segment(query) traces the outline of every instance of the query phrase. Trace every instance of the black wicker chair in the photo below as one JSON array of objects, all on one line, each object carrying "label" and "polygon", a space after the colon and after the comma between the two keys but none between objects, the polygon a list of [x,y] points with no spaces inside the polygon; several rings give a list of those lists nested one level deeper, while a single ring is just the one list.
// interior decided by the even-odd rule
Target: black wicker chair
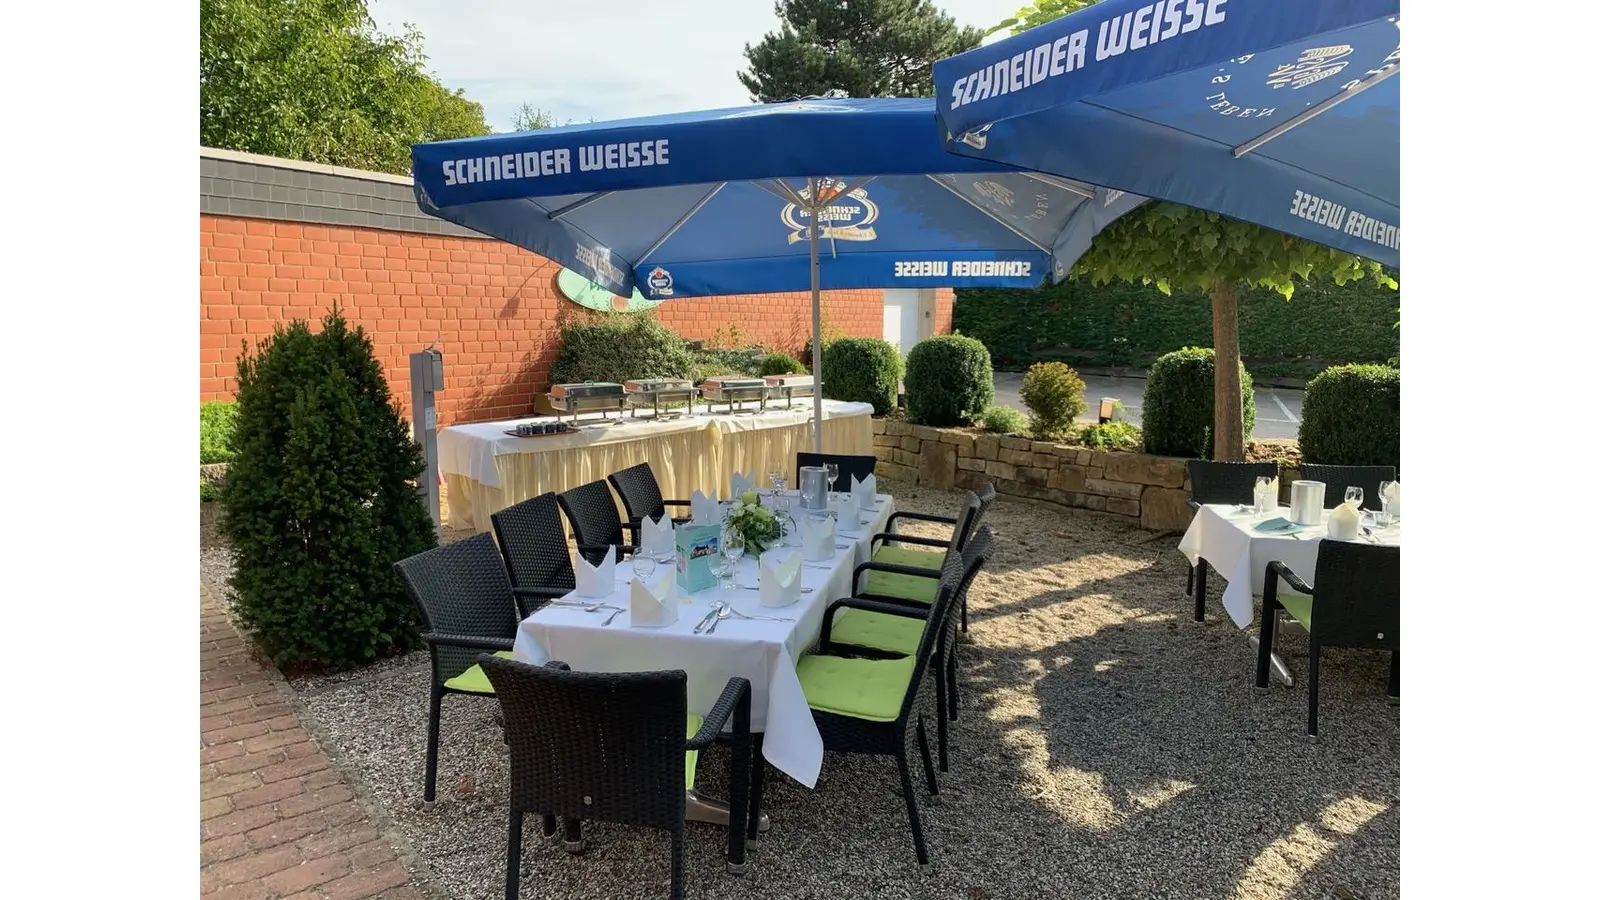
[{"label": "black wicker chair", "polygon": [[1345,466],[1310,464],[1301,464],[1300,473],[1301,479],[1322,482],[1326,485],[1323,507],[1331,509],[1344,502],[1346,488],[1353,486],[1363,488],[1363,499],[1362,508],[1372,510],[1381,509],[1379,485],[1383,482],[1396,480],[1396,468],[1389,466]]},{"label": "black wicker chair", "polygon": [[[913,721],[927,787],[933,802],[938,802],[938,783],[927,738],[925,721],[917,706],[920,685],[941,642],[941,636],[964,574],[959,554],[948,554],[940,576],[938,598],[930,611],[915,656],[892,659],[875,659],[832,655],[833,645],[821,642],[818,653],[801,657],[796,671],[827,751],[893,756],[897,762],[917,859],[924,872],[931,868],[909,767],[907,733]],[[855,607],[892,615],[912,616],[917,614],[900,605],[864,602]],[[763,766],[758,760],[754,794],[759,797]]]},{"label": "black wicker chair", "polygon": [[510,753],[510,807],[505,897],[518,898],[523,816],[531,812],[545,817],[545,836],[553,836],[553,816],[565,819],[569,850],[582,851],[581,821],[591,820],[662,829],[672,833],[672,898],[684,897],[686,790],[691,787],[695,756],[732,724],[731,790],[726,868],[735,875],[745,872],[747,833],[755,833],[755,811],[749,808],[751,739],[750,683],[744,678],[730,678],[713,709],[702,719],[687,714],[687,676],[682,670],[620,674],[573,672],[563,663],[551,662],[542,667],[486,656],[480,661],[501,703]]},{"label": "black wicker chair", "polygon": [[432,666],[432,676],[426,757],[424,801],[435,800],[441,705],[445,695],[492,696],[492,687],[477,662],[483,651],[496,651],[509,658],[520,618],[511,585],[493,538],[484,533],[420,553],[395,564],[408,592],[421,610]]},{"label": "black wicker chair", "polygon": [[[887,531],[874,535],[871,545],[873,561],[858,566],[853,576],[852,586],[854,595],[893,602],[912,602],[926,606],[933,601],[937,575],[946,549],[953,545],[959,550],[980,525],[986,512],[996,497],[996,491],[992,483],[985,483],[977,493],[968,492],[962,514],[956,518],[900,511],[891,514],[885,525]],[[951,537],[944,539],[897,534],[896,523],[903,520],[935,523],[951,526]],[[960,631],[968,632],[968,615],[964,596],[961,601]],[[885,573],[876,578],[869,577],[865,586],[861,582],[862,573],[873,571]],[[903,571],[907,567],[921,568],[920,574]],[[911,578],[900,576],[917,575]]]},{"label": "black wicker chair", "polygon": [[[641,463],[608,476],[607,480],[622,500],[629,520],[628,525],[637,538],[643,518],[659,520],[669,506],[688,509],[691,505],[689,500],[663,500],[658,481],[648,463]],[[679,524],[690,521],[691,517],[681,517],[673,516],[672,523]]]},{"label": "black wicker chair", "polygon": [[611,492],[605,481],[593,481],[568,490],[558,495],[558,502],[570,525],[578,551],[589,563],[597,565],[603,560],[608,550],[616,547],[618,560],[636,551],[637,535],[630,541],[624,534],[624,525]]},{"label": "black wicker chair", "polygon": [[554,493],[545,493],[516,504],[491,515],[492,528],[512,584],[520,617],[525,618],[551,599],[558,599],[575,589],[575,577],[557,497]]},{"label": "black wicker chair", "polygon": [[[893,657],[914,655],[926,626],[926,616],[932,609],[906,609],[917,616],[890,615],[875,611],[875,600],[851,597],[836,601],[829,606],[823,618],[821,642],[876,656]],[[957,636],[953,614],[946,616],[943,638],[935,652],[932,663],[937,674],[936,697],[938,720],[939,771],[948,771],[948,720],[954,720],[957,701],[956,664]],[[959,552],[964,573],[954,603],[962,602],[976,576],[986,562],[992,547],[992,534],[988,526],[982,526]],[[856,609],[856,613],[834,620],[839,609]],[[942,574],[942,568],[930,571],[935,579]],[[946,557],[956,553],[953,544]]]},{"label": "black wicker chair", "polygon": [[[1188,504],[1193,510],[1208,504],[1253,505],[1255,480],[1259,477],[1279,477],[1279,468],[1276,462],[1254,463],[1189,460],[1188,472],[1191,488]],[[1194,597],[1194,621],[1203,623],[1205,616],[1206,581],[1206,563],[1202,558],[1198,565],[1191,565],[1188,571],[1185,593]]]},{"label": "black wicker chair", "polygon": [[[1399,697],[1400,663],[1400,547],[1327,539],[1318,546],[1314,590],[1281,561],[1269,562],[1264,589],[1262,628],[1256,670],[1256,688],[1266,689],[1277,612],[1284,609],[1309,632],[1308,691],[1309,695],[1308,734],[1314,739],[1318,733],[1318,701],[1320,654],[1325,646],[1392,651],[1388,690],[1390,697]],[[1282,590],[1285,582],[1292,591]]]},{"label": "black wicker chair", "polygon": [[831,463],[839,466],[838,490],[849,492],[852,478],[863,479],[874,473],[877,457],[870,455],[854,455],[799,452],[797,456],[796,474],[794,483],[797,488],[800,482],[799,470],[806,467],[821,467]]}]

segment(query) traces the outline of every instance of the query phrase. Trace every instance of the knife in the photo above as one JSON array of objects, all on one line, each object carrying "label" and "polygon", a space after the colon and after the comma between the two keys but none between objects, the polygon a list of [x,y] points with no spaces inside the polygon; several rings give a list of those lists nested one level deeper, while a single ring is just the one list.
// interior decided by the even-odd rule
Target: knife
[{"label": "knife", "polygon": [[693,628],[693,633],[698,634],[702,633],[712,620],[716,618],[718,611],[715,607]]}]

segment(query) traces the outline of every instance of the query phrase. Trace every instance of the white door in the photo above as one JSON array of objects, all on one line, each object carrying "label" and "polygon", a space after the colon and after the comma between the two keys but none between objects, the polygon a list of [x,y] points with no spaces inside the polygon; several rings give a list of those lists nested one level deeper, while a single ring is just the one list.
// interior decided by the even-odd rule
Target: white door
[{"label": "white door", "polygon": [[902,354],[906,354],[919,339],[921,331],[919,293],[917,289],[887,289],[883,291],[884,314],[884,339],[899,348]]}]

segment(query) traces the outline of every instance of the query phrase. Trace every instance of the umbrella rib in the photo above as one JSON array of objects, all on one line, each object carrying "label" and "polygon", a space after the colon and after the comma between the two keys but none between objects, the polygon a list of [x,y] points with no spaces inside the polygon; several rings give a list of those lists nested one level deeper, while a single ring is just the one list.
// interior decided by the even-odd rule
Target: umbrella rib
[{"label": "umbrella rib", "polygon": [[923,176],[943,188],[968,205],[1046,254],[1052,254],[1051,249],[1042,244],[1024,232],[975,203],[941,180],[935,174],[926,174]]},{"label": "umbrella rib", "polygon": [[718,182],[703,196],[641,255],[637,261],[633,264],[635,268],[643,264],[646,259],[666,242],[725,186],[728,182]]},{"label": "umbrella rib", "polygon": [[1044,173],[1034,172],[1022,172],[1018,173],[1029,179],[1051,186],[1087,199],[1094,199],[1095,193],[1093,189],[1067,180],[1054,177]]},{"label": "umbrella rib", "polygon": [[753,182],[756,186],[788,203],[792,203],[798,206],[804,206],[805,202],[789,185],[778,179],[771,179],[766,181],[759,181]]},{"label": "umbrella rib", "polygon": [[1396,63],[1393,67],[1385,69],[1367,78],[1307,109],[1251,140],[1232,149],[1233,158],[1240,158],[1315,117],[1399,73],[1400,64]]},{"label": "umbrella rib", "polygon": [[559,219],[568,214],[584,207],[611,194],[613,191],[600,191],[587,196],[548,213],[546,217],[553,221]]}]

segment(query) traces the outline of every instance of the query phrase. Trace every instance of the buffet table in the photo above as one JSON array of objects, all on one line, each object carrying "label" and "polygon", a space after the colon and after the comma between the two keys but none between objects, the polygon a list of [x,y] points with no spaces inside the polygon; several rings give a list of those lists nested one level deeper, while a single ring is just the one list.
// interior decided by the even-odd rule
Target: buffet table
[{"label": "buffet table", "polygon": [[[813,406],[807,402],[759,413],[706,413],[661,420],[623,416],[618,424],[587,424],[575,433],[520,438],[506,433],[520,422],[555,420],[543,417],[450,426],[438,432],[439,469],[446,482],[449,521],[454,527],[489,532],[491,513],[540,494],[567,490],[642,462],[649,462],[667,498],[687,498],[696,488],[728,496],[732,472],[754,473],[761,484],[774,469],[794,478],[796,453],[813,449]],[[824,400],[823,449],[830,453],[872,455],[871,404]]]}]

